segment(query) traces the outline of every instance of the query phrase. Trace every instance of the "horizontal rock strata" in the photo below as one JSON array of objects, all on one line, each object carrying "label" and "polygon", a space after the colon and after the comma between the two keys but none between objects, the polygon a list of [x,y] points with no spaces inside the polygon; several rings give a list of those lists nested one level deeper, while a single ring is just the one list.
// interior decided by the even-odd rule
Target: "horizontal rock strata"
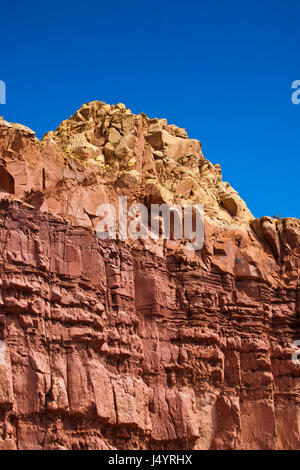
[{"label": "horizontal rock strata", "polygon": [[[110,106],[99,101],[85,105],[40,142],[31,130],[22,125],[0,122],[0,449],[298,449],[300,444],[298,413],[300,409],[300,366],[292,363],[293,341],[299,339],[300,294],[299,289],[300,245],[300,221],[295,219],[254,218],[236,192],[222,180],[220,166],[209,163],[202,155],[200,142],[188,139],[185,130],[167,124],[166,120],[150,119],[145,115],[134,115],[123,105]],[[205,242],[200,252],[188,252],[181,241],[100,241],[95,234],[97,205],[106,201],[117,206],[118,195],[126,195],[130,203],[203,203],[205,210]]]}]

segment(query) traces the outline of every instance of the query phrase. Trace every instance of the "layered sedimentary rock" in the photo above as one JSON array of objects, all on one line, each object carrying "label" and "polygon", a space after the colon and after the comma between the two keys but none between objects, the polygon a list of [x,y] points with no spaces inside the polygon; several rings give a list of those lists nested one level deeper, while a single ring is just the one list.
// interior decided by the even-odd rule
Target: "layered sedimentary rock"
[{"label": "layered sedimentary rock", "polygon": [[[295,219],[254,218],[238,194],[222,179],[220,167],[204,159],[199,141],[188,139],[186,132],[162,119],[150,119],[145,115],[134,115],[123,105],[110,106],[99,101],[82,106],[76,113],[40,141],[29,128],[0,120],[0,289],[0,449],[294,449],[299,447],[300,366],[292,362],[293,342],[299,338],[300,293],[299,288],[300,245],[300,221]],[[129,203],[204,204],[205,224],[204,247],[198,251],[187,250],[183,240],[99,240],[94,233],[98,222],[97,207],[102,203],[112,203],[118,211],[118,198],[126,194]]]}]

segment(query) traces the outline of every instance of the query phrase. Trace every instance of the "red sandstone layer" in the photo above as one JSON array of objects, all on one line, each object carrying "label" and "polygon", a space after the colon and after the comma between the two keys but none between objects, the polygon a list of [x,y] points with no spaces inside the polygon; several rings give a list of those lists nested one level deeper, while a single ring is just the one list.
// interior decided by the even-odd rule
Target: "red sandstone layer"
[{"label": "red sandstone layer", "polygon": [[[6,357],[0,364],[0,448],[5,449],[293,449],[299,448],[300,432],[298,425],[300,367],[292,363],[292,342],[298,339],[300,305],[299,282],[300,250],[300,221],[293,219],[276,220],[269,217],[256,220],[234,190],[222,181],[220,169],[203,158],[200,142],[189,140],[184,131],[159,120],[133,115],[120,105],[113,107],[96,102],[85,106],[40,143],[29,129],[0,120],[0,185],[3,193],[0,205],[1,288],[0,307],[0,338]],[[205,244],[201,251],[189,254],[180,241],[141,242],[99,241],[94,232],[97,221],[96,208],[102,202],[116,203],[118,196],[126,194],[130,202],[205,203]]]}]

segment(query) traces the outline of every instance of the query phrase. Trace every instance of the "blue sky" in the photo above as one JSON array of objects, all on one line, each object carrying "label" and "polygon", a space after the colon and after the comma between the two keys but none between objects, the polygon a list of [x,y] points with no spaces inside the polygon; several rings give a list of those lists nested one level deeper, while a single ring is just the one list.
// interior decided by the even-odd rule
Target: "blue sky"
[{"label": "blue sky", "polygon": [[1,5],[1,48],[0,79],[7,83],[7,105],[0,105],[0,114],[10,121],[23,123],[34,129],[39,137],[68,117],[85,102],[97,99],[113,104],[123,102],[135,113],[144,112],[151,117],[165,117],[170,122],[186,128],[190,137],[200,139],[206,158],[221,165],[224,180],[229,182],[242,196],[255,216],[274,215],[300,217],[298,189],[299,183],[300,105],[291,104],[292,82],[300,78],[300,4],[297,0],[241,1],[204,1],[152,0],[148,2],[136,1],[54,1],[48,2],[6,2]]}]

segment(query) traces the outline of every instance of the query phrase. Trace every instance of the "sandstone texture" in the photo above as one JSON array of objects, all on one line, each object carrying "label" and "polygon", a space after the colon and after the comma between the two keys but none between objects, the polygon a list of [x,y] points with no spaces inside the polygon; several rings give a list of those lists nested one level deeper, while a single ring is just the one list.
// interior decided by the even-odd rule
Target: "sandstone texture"
[{"label": "sandstone texture", "polygon": [[[254,218],[245,203],[228,183],[222,181],[221,169],[204,158],[199,141],[188,138],[185,130],[169,124],[165,119],[151,119],[143,114],[135,115],[121,103],[111,106],[98,100],[84,105],[72,116],[39,140],[28,127],[0,120],[0,449],[297,449],[300,445],[300,366],[292,363],[293,341],[300,340],[300,299],[299,280],[300,258],[300,221],[295,219]],[[187,250],[183,240],[99,240],[94,232],[98,223],[97,208],[100,203],[112,203],[118,211],[118,196],[126,195],[129,203],[205,204],[205,244],[200,251]]]}]

